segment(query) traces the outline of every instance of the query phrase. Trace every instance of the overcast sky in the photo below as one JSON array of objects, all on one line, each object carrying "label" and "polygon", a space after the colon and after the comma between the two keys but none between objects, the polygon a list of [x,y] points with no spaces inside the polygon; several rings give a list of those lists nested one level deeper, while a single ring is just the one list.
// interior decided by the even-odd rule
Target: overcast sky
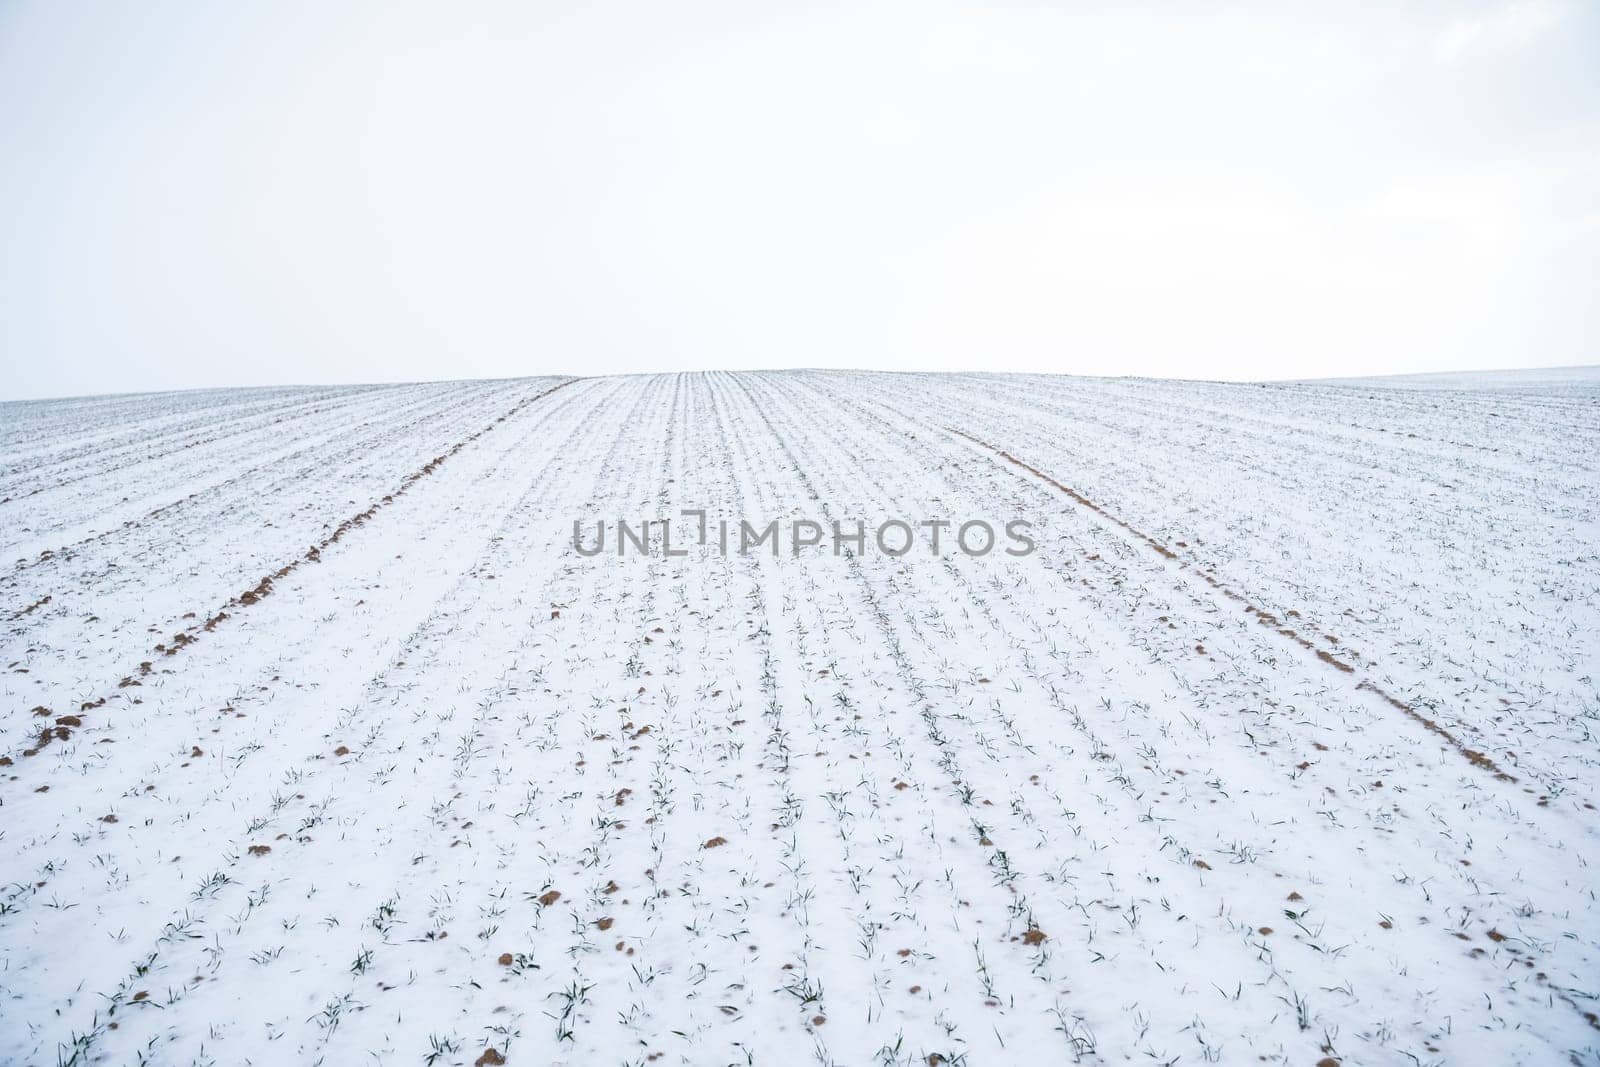
[{"label": "overcast sky", "polygon": [[0,398],[199,386],[779,366],[1016,370],[1248,379],[1600,362],[1600,3],[1547,1],[1386,4],[756,3],[113,3],[0,0]]}]

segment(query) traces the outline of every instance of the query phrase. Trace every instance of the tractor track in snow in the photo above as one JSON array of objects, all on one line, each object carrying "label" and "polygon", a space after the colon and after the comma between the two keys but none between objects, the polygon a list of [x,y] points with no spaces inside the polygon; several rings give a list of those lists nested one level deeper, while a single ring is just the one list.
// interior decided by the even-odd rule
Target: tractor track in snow
[{"label": "tractor track in snow", "polygon": [[[1043,470],[984,440],[954,427],[946,427],[947,431],[975,445],[1060,492],[1081,507],[1119,528],[1186,574],[1196,576],[1221,595],[1242,606],[1244,613],[1283,638],[1312,653],[1319,662],[1347,677],[1356,677],[1356,688],[1373,694],[1391,708],[1400,712],[1436,736],[1468,762],[1503,782],[1516,783],[1520,780],[1503,769],[1488,755],[1467,745],[1453,732],[1369,678],[1357,677],[1360,673],[1352,664],[1339,658],[1276,616],[1255,606],[1247,596],[1184,558],[1163,542],[1125,520]],[[1316,635],[1331,643],[1336,639],[1318,631]]]},{"label": "tractor track in snow", "polygon": [[[331,532],[309,548],[264,576],[253,586],[234,596],[204,619],[181,630],[168,641],[157,644],[151,654],[117,683],[116,689],[135,687],[155,670],[156,657],[172,658],[242,610],[251,607],[272,593],[275,583],[289,576],[305,564],[319,561],[322,552],[337,545],[347,534],[365,524],[424,479],[436,472],[445,462],[501,424],[541,400],[582,379],[569,378],[516,403],[493,420],[462,439],[402,478],[395,489],[342,521]],[[82,727],[84,714],[104,706],[112,694],[108,692],[96,699],[81,702],[75,713],[55,717],[53,724],[41,727],[32,745],[20,751],[23,757],[33,757],[52,742],[69,738],[72,730]],[[14,764],[12,756],[0,757],[0,767]],[[50,716],[48,709],[35,708],[34,715]]]}]

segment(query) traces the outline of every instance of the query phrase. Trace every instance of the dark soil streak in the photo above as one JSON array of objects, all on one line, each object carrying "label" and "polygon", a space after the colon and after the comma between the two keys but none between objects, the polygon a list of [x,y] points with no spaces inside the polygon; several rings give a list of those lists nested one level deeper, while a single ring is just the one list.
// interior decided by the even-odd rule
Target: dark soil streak
[{"label": "dark soil streak", "polygon": [[[402,479],[399,486],[376,502],[342,521],[331,533],[305,552],[259,580],[255,585],[231,598],[225,605],[204,620],[176,633],[169,641],[156,645],[153,652],[169,658],[197,642],[203,634],[213,632],[219,624],[270,595],[276,582],[292,574],[304,563],[319,561],[322,551],[338,543],[351,531],[363,525],[420,481],[435,472],[449,459],[499,425],[531,405],[580,379],[571,378],[523,400]],[[70,733],[64,726],[41,732],[34,746],[22,751],[22,756],[32,756],[53,740],[66,738]],[[154,672],[154,661],[146,660],[117,684],[118,689],[141,685],[139,680]],[[84,712],[105,705],[106,697],[82,704],[80,710]]]},{"label": "dark soil streak", "polygon": [[[1246,613],[1279,635],[1314,653],[1317,659],[1344,674],[1355,675],[1356,667],[1335,656],[1275,616],[1256,607],[1244,596],[1220,581],[1211,573],[1180,557],[1167,546],[1043,471],[980,439],[953,427],[946,427],[948,432],[979,446],[1056,489],[1080,505],[1123,529],[1186,572],[1194,574],[1228,598],[1244,605]],[[1450,730],[1368,679],[1357,682],[1357,688],[1370,692],[1441,739],[1470,763],[1489,772],[1500,781],[1517,782],[1517,778],[1504,771],[1486,754],[1468,747]],[[1326,634],[1317,633],[1324,641],[1337,645],[1339,640]]]},{"label": "dark soil streak", "polygon": [[8,621],[16,621],[30,614],[39,608],[48,604],[53,600],[52,596],[46,595],[26,607],[15,612],[11,615]]}]

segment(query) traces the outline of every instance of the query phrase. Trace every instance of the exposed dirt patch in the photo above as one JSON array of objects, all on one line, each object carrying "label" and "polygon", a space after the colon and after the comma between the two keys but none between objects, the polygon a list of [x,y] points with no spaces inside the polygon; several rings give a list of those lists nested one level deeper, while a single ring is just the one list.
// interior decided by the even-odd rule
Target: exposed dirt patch
[{"label": "exposed dirt patch", "polygon": [[8,621],[15,621],[33,613],[37,609],[49,604],[52,600],[52,596],[46,595],[26,607],[15,612],[9,617]]}]

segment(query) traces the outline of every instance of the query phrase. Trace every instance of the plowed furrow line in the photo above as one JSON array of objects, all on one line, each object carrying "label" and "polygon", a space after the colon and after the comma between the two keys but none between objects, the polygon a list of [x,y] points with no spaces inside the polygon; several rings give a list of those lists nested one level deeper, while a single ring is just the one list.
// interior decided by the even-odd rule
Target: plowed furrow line
[{"label": "plowed furrow line", "polygon": [[[1294,628],[1283,624],[1276,616],[1256,608],[1246,596],[1206,571],[1197,568],[1161,542],[1040,469],[979,438],[953,427],[946,427],[949,432],[974,444],[1057,490],[1082,507],[1120,528],[1186,573],[1197,576],[1228,599],[1242,605],[1246,614],[1284,638],[1313,653],[1320,662],[1345,675],[1357,675],[1356,668],[1333,655]],[[1397,697],[1368,677],[1357,681],[1357,688],[1370,692],[1432,733],[1472,764],[1485,770],[1501,781],[1516,783],[1518,779],[1501,768],[1487,754],[1469,747],[1452,731]]]},{"label": "plowed furrow line", "polygon": [[[433,474],[448,460],[498,426],[538,401],[579,380],[572,378],[525,399],[403,478],[396,489],[341,522],[332,532],[298,556],[263,577],[252,587],[234,596],[202,622],[198,622],[176,634],[169,643],[155,645],[154,655],[170,658],[194,644],[238,612],[255,604],[271,594],[274,584],[298,570],[303,564],[320,560],[322,552],[337,545],[348,533],[362,526],[421,481]],[[109,698],[109,693],[95,700],[82,702],[76,714],[59,717],[54,725],[42,729],[34,745],[22,751],[24,757],[33,756],[53,741],[66,739],[82,722],[82,715],[103,706]],[[143,661],[117,684],[119,689],[137,685],[155,669],[152,659]]]},{"label": "plowed furrow line", "polygon": [[[286,485],[303,485],[312,474],[336,461],[379,449],[384,440],[376,434],[390,423],[399,422],[394,432],[402,435],[414,432],[421,422],[451,415],[474,402],[468,399],[429,413],[417,414],[417,404],[393,412],[382,427],[373,427],[370,422],[355,430],[332,434],[256,465],[238,471],[200,489],[160,505],[106,529],[78,539],[60,547],[20,558],[13,564],[11,573],[0,577],[0,589],[9,589],[30,572],[45,565],[58,566],[75,558],[82,549],[126,536],[160,519],[167,522],[186,509],[231,492],[242,495],[253,477],[310,457],[310,461],[264,486],[258,486],[249,494],[258,499],[269,498]],[[341,450],[331,457],[324,450],[335,445]]]}]

